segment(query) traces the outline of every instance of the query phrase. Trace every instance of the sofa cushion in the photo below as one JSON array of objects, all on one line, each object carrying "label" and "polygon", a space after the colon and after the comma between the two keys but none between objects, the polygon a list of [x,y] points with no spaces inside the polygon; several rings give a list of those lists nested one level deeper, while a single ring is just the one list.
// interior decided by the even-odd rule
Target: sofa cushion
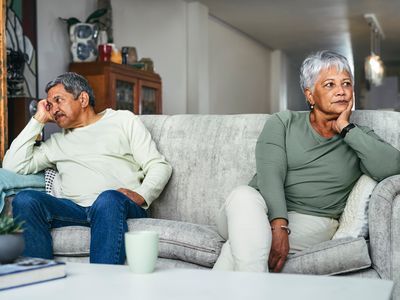
[{"label": "sofa cushion", "polygon": [[45,187],[46,193],[47,193],[55,197],[62,198],[62,194],[61,179],[60,174],[55,170],[50,168],[46,168],[44,173],[45,175]]},{"label": "sofa cushion", "polygon": [[340,218],[338,230],[337,230],[332,239],[335,239],[347,237],[362,237],[367,238],[369,234],[368,225],[368,210],[369,200],[373,190],[377,184],[376,181],[366,175],[362,175],[354,186],[349,196],[343,213]]},{"label": "sofa cushion", "polygon": [[[207,267],[212,267],[218,256],[224,240],[219,236],[214,227],[206,225],[201,225],[183,222],[157,219],[147,218],[142,219],[129,219],[128,222],[129,231],[148,230],[153,230],[159,233],[159,257],[180,260],[196,264]],[[57,228],[52,230],[54,254],[58,256],[85,256],[89,255],[90,239],[90,229],[86,227],[76,226],[68,226],[70,227]]]},{"label": "sofa cushion", "polygon": [[185,222],[157,219],[147,218],[145,219],[136,219],[130,220],[129,227],[130,231],[145,230],[152,230],[158,232],[160,241],[159,248],[159,257],[164,258],[177,259],[207,267],[212,267],[217,259],[219,255],[224,240],[217,232],[214,226],[196,224]]},{"label": "sofa cushion", "polygon": [[321,275],[333,275],[365,269],[371,266],[371,262],[367,244],[364,238],[360,237],[361,238],[345,238],[327,241],[290,256],[286,262],[282,271],[285,273],[295,273]]}]

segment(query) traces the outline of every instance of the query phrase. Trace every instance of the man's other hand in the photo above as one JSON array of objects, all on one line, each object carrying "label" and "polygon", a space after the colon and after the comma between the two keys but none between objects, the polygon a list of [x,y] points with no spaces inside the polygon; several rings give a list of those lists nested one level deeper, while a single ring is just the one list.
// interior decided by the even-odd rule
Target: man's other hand
[{"label": "man's other hand", "polygon": [[116,190],[119,192],[120,192],[126,196],[138,205],[140,206],[144,204],[145,202],[144,198],[139,194],[131,190],[124,188],[120,188]]}]

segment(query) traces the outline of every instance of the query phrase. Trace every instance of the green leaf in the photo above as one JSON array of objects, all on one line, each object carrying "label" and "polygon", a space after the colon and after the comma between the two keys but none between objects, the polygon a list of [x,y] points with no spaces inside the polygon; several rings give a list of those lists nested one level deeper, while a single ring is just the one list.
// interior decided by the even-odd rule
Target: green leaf
[{"label": "green leaf", "polygon": [[18,233],[22,232],[22,226],[23,222],[21,222],[17,223],[12,217],[2,216],[4,217],[0,217],[0,235],[3,234],[9,234]]},{"label": "green leaf", "polygon": [[59,17],[59,19],[66,23],[67,23],[68,27],[67,29],[69,33],[69,31],[70,27],[75,24],[80,23],[82,22],[78,19],[74,17],[67,18],[69,19]]},{"label": "green leaf", "polygon": [[98,19],[106,14],[108,10],[107,8],[102,8],[95,11],[87,17],[86,22],[87,23],[93,23],[97,22],[97,18]]},{"label": "green leaf", "polygon": [[61,18],[60,16],[59,20],[60,19],[68,24],[68,28],[69,27],[77,23],[81,23],[82,22],[78,19],[74,17],[71,17],[67,19],[65,18]]}]

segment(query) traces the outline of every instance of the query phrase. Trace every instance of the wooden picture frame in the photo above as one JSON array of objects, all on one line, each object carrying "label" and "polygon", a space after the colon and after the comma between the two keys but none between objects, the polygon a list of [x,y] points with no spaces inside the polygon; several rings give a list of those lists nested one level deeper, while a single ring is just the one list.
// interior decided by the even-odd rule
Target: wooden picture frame
[{"label": "wooden picture frame", "polygon": [[6,78],[7,74],[6,55],[5,33],[6,9],[6,0],[0,0],[0,14],[1,18],[0,27],[0,162],[2,162],[5,152],[8,147],[8,132],[7,130],[8,124],[7,85]]}]

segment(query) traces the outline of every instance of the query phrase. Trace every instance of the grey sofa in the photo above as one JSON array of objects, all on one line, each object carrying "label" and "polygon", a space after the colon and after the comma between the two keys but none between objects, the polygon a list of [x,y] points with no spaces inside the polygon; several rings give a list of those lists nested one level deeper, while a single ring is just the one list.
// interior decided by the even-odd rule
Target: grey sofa
[{"label": "grey sofa", "polygon": [[[130,230],[152,229],[160,232],[160,251],[157,267],[162,268],[178,267],[201,268],[209,268],[213,266],[224,240],[217,234],[214,224],[217,212],[230,191],[237,185],[247,184],[254,174],[255,168],[255,157],[254,153],[256,141],[269,115],[212,115],[140,116],[150,131],[159,148],[173,167],[173,174],[161,197],[152,204],[149,219],[128,220]],[[389,279],[395,281],[394,298],[400,298],[400,174],[386,179],[378,184],[371,195],[369,213],[369,241],[362,238],[350,238],[328,241],[289,258],[283,272],[314,274],[356,276]],[[54,253],[57,260],[87,262],[89,250],[89,228],[75,226],[52,230],[54,245]],[[400,149],[400,113],[385,111],[355,111],[352,116],[353,122],[374,128],[376,133],[397,148]]]}]

